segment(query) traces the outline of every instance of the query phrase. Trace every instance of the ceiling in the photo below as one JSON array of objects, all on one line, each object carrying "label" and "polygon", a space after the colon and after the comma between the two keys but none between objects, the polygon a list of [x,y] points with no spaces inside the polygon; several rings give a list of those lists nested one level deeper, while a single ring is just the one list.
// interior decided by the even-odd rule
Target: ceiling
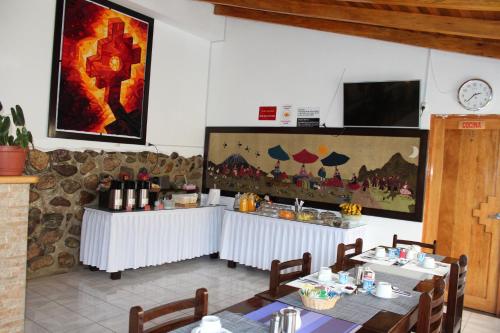
[{"label": "ceiling", "polygon": [[382,40],[435,49],[489,57],[500,59],[500,0],[349,0],[345,1],[327,0],[198,0],[215,4],[214,14],[299,27]]}]

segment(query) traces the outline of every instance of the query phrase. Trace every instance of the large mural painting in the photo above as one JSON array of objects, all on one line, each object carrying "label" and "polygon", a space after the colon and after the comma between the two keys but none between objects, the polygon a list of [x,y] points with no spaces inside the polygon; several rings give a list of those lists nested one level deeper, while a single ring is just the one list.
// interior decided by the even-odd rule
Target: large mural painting
[{"label": "large mural painting", "polygon": [[345,202],[353,202],[361,204],[365,208],[364,212],[375,215],[421,221],[427,131],[394,129],[300,129],[278,128],[207,128],[206,141],[204,183],[205,189],[216,187],[229,195],[239,192],[253,192],[261,194],[268,194],[283,202],[290,202],[296,198],[304,200],[312,206],[323,208],[334,208],[339,204]]},{"label": "large mural painting", "polygon": [[51,94],[51,116],[48,135],[54,137],[144,144],[146,135],[149,75],[153,28],[153,19],[108,1],[100,0],[58,0],[57,6]]}]

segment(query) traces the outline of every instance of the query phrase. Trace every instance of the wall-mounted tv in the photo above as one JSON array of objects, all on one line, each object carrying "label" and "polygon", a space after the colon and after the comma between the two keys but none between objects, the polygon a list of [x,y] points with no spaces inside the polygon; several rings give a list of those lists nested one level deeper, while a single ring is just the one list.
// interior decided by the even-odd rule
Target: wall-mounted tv
[{"label": "wall-mounted tv", "polygon": [[413,81],[369,82],[353,83],[344,83],[344,126],[381,127],[408,127],[419,128],[420,98],[420,81],[415,80]]}]

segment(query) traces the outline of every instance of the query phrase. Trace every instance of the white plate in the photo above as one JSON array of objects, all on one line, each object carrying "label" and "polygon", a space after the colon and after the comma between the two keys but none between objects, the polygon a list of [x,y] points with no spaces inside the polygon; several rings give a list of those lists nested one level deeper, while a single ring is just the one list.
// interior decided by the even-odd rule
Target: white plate
[{"label": "white plate", "polygon": [[384,299],[393,299],[398,297],[399,295],[393,292],[392,291],[392,296],[390,297],[381,297],[376,295],[376,291],[377,290],[373,289],[370,291],[370,295],[371,294],[376,297]]},{"label": "white plate", "polygon": [[[201,326],[200,328],[199,326],[195,328],[190,332],[193,333],[200,333]],[[232,332],[226,329],[222,328],[220,332],[218,333],[232,333]]]}]

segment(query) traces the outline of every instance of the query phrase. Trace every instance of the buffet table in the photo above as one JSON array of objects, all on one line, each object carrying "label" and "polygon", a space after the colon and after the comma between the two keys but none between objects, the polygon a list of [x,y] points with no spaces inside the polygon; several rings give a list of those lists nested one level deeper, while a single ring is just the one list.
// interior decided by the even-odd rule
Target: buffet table
[{"label": "buffet table", "polygon": [[[126,269],[157,265],[184,260],[215,253],[219,251],[222,217],[224,213],[224,206],[210,206],[205,207],[151,211],[115,212],[91,208],[85,208],[82,225],[80,253],[80,260],[85,264],[110,273],[122,271]],[[118,279],[120,275],[115,273],[111,278]]]},{"label": "buffet table", "polygon": [[367,226],[361,226],[350,229],[346,229],[301,222],[284,220],[279,218],[269,217],[229,210],[225,210],[221,237],[220,258],[250,266],[265,270],[270,270],[271,262],[275,259],[283,261],[301,258],[304,252],[310,252],[312,256],[312,271],[318,271],[320,267],[333,265],[336,261],[337,247],[338,243],[353,243],[358,238],[363,238]]}]

